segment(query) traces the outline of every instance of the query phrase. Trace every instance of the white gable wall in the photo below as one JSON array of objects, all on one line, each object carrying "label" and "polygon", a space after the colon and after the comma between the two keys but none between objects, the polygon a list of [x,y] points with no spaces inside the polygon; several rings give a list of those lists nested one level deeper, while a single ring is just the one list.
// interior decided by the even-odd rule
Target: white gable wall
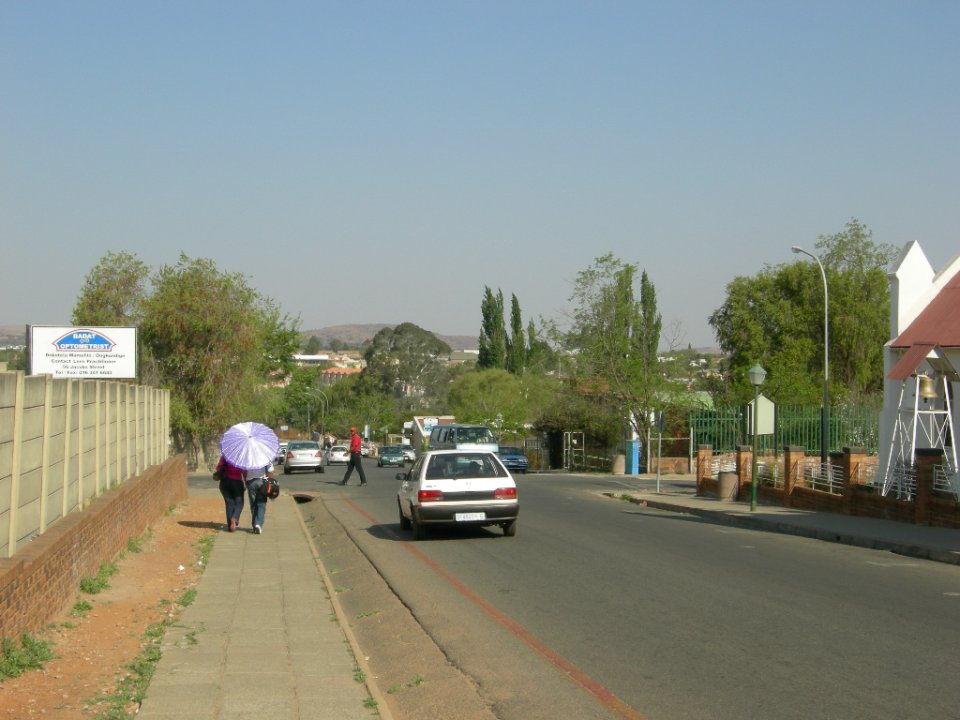
[{"label": "white gable wall", "polygon": [[[880,419],[879,456],[878,478],[884,476],[896,426],[902,382],[894,380],[887,380],[886,376],[904,353],[906,349],[893,349],[890,345],[917,317],[940,292],[949,280],[960,271],[960,254],[936,274],[917,241],[911,241],[905,245],[895,268],[890,274],[890,339],[884,348],[884,404]],[[960,348],[944,348],[943,351],[955,368],[960,368]],[[908,382],[905,398],[913,399],[913,384]],[[954,427],[959,427],[956,406],[953,410]],[[922,448],[924,444],[918,434],[917,446]],[[938,387],[938,392],[943,393],[942,387]],[[925,368],[921,363],[920,370]]]}]

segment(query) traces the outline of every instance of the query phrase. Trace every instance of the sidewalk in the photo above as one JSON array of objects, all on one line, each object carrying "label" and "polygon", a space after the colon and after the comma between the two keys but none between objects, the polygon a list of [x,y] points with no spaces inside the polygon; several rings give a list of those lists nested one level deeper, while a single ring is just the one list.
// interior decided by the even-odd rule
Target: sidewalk
[{"label": "sidewalk", "polygon": [[166,631],[161,656],[137,718],[148,720],[220,720],[288,720],[367,720],[378,717],[389,720],[388,710],[377,689],[355,679],[365,669],[329,582],[292,496],[284,494],[269,504],[262,536],[243,530],[218,535],[206,569],[197,588],[196,599]]},{"label": "sidewalk", "polygon": [[906,556],[960,565],[960,530],[909,524],[881,519],[851,516],[834,513],[802,510],[771,505],[759,505],[756,511],[750,511],[749,502],[722,501],[717,499],[697,496],[695,482],[687,476],[666,476],[662,480],[660,492],[645,488],[641,491],[626,490],[621,493],[648,507],[690,514],[717,522],[741,527],[795,535],[827,541],[892,552]]}]

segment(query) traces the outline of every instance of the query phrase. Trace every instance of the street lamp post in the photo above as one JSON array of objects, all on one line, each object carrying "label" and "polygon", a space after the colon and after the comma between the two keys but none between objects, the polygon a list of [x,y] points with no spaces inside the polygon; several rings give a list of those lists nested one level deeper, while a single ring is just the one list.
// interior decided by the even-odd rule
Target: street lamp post
[{"label": "street lamp post", "polygon": [[821,415],[821,465],[826,466],[829,460],[829,418],[830,414],[829,403],[829,391],[828,382],[829,378],[828,367],[829,341],[828,288],[826,274],[819,257],[797,246],[790,248],[794,254],[802,253],[816,261],[822,275],[824,291],[824,346],[823,369],[823,403]]},{"label": "street lamp post", "polygon": [[[325,417],[328,405],[329,405],[329,400],[324,392],[316,388],[307,388],[305,393],[319,400],[322,396],[321,409],[321,426],[320,433],[322,438],[325,433]],[[307,408],[307,432],[310,436],[310,407],[308,403]],[[316,394],[320,396],[318,398]]]},{"label": "street lamp post", "polygon": [[765,380],[766,373],[765,369],[756,363],[748,372],[748,377],[755,390],[752,418],[752,462],[751,485],[751,511],[756,511],[757,507],[758,485],[757,465],[758,445],[757,439],[758,435],[758,422],[759,388]]}]

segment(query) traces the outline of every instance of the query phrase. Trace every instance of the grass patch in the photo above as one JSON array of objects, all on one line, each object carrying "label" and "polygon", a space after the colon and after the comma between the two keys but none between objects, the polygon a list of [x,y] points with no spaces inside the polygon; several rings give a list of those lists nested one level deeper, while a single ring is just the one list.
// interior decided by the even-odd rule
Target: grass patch
[{"label": "grass patch", "polygon": [[388,694],[394,694],[399,692],[405,688],[412,688],[417,687],[423,684],[426,680],[421,676],[417,675],[412,677],[404,686],[391,686],[387,691]]},{"label": "grass patch", "polygon": [[199,561],[204,567],[207,565],[209,557],[212,551],[216,535],[212,534],[201,536],[201,538],[197,541],[197,546],[200,557],[199,556]]},{"label": "grass patch", "polygon": [[72,617],[82,617],[93,608],[92,604],[85,600],[78,600],[72,607],[69,613]]},{"label": "grass patch", "polygon": [[142,538],[132,537],[127,539],[127,550],[132,553],[138,554],[138,553],[142,552],[143,547],[143,543]]},{"label": "grass patch", "polygon": [[191,588],[186,590],[176,602],[182,607],[187,607],[195,601],[197,594],[197,589]]},{"label": "grass patch", "polygon": [[372,709],[377,707],[377,701],[369,696],[364,700],[363,704],[365,708]]},{"label": "grass patch", "polygon": [[80,590],[85,593],[90,594],[97,594],[109,587],[108,579],[119,571],[116,564],[108,561],[101,564],[98,573],[95,577],[86,577],[81,579],[80,584]]},{"label": "grass patch", "polygon": [[54,658],[51,643],[38,640],[27,634],[22,634],[19,647],[12,639],[4,637],[0,643],[0,680],[17,677],[27,670],[41,668],[43,663]]},{"label": "grass patch", "polygon": [[126,667],[130,672],[120,680],[112,694],[97,698],[90,703],[101,706],[93,720],[126,720],[130,717],[126,710],[129,705],[141,702],[161,656],[160,642],[170,621],[164,621],[149,626],[143,636],[145,646],[138,656]]},{"label": "grass patch", "polygon": [[353,676],[355,681],[362,684],[365,680],[365,674],[359,667],[354,669],[354,673]]}]

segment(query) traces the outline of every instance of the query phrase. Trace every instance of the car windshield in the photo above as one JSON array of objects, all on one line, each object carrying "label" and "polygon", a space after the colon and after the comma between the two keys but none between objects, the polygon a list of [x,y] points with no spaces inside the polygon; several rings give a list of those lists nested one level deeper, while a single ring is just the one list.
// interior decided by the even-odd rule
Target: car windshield
[{"label": "car windshield", "polygon": [[447,453],[431,457],[426,470],[426,479],[455,478],[482,478],[505,477],[506,473],[490,453]]},{"label": "car windshield", "polygon": [[458,436],[461,442],[474,443],[496,443],[495,439],[489,429],[481,427],[482,428],[463,428],[458,432]]}]

